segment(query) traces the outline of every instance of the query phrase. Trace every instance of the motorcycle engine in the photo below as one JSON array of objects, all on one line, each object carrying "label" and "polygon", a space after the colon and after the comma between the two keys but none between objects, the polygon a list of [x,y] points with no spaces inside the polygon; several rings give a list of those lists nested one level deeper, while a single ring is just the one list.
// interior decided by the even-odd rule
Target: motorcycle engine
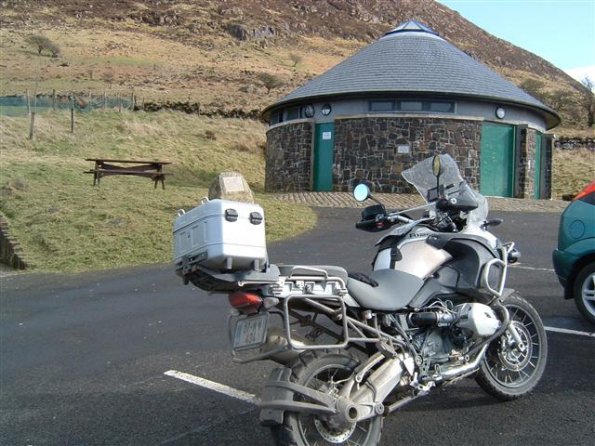
[{"label": "motorcycle engine", "polygon": [[489,306],[479,303],[465,303],[454,308],[457,314],[454,324],[454,326],[462,329],[469,330],[473,333],[474,337],[488,337],[494,334],[500,326],[500,322],[493,310]]},{"label": "motorcycle engine", "polygon": [[500,322],[495,313],[489,306],[478,303],[464,303],[449,310],[432,308],[422,312],[411,314],[409,318],[409,324],[419,328],[424,327],[428,329],[417,333],[413,338],[413,343],[416,348],[426,360],[426,365],[449,362],[451,354],[465,350],[465,348],[471,341],[488,337],[494,334],[500,326]]}]

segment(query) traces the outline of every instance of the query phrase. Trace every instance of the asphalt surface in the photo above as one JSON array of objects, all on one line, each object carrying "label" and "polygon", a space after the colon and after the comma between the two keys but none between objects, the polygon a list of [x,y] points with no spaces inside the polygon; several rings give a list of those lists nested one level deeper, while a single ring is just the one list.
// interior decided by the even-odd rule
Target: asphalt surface
[{"label": "asphalt surface", "polygon": [[[165,375],[169,369],[185,372],[258,395],[273,363],[238,365],[231,360],[226,330],[227,298],[208,294],[181,283],[168,264],[148,267],[75,275],[21,274],[0,278],[0,445],[271,445],[270,433],[258,425],[258,411],[254,405]],[[595,338],[548,332],[549,358],[544,377],[534,393],[527,398],[503,404],[485,394],[472,380],[465,380],[416,401],[386,419],[381,445],[592,445],[595,437]],[[505,240],[515,240],[523,253],[522,264],[510,270],[508,286],[518,289],[537,308],[547,325],[592,333],[595,329],[580,318],[573,302],[562,300],[562,291],[551,268],[551,252],[555,246],[559,213],[494,212],[491,216],[505,218],[505,223],[494,231]],[[339,264],[350,270],[368,271],[377,235],[356,231],[352,226],[360,211],[351,209],[319,209],[318,228],[302,236],[268,247],[273,263]]]}]

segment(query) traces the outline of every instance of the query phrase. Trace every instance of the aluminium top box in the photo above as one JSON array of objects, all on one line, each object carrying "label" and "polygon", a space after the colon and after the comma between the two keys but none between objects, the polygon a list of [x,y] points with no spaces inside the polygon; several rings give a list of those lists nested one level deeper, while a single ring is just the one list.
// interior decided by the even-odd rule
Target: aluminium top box
[{"label": "aluminium top box", "polygon": [[186,268],[192,265],[197,264],[216,271],[236,271],[259,270],[263,269],[267,261],[264,213],[262,207],[256,204],[215,199],[206,202],[187,212],[180,211],[174,223],[173,231],[174,239],[174,262],[177,269]]}]

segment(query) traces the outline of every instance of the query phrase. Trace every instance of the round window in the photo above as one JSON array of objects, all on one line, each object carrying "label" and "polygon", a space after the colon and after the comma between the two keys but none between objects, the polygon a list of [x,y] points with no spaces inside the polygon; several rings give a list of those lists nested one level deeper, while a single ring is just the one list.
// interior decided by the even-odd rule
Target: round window
[{"label": "round window", "polygon": [[313,105],[309,104],[303,107],[305,108],[303,109],[305,117],[310,118],[314,116],[315,112]]}]

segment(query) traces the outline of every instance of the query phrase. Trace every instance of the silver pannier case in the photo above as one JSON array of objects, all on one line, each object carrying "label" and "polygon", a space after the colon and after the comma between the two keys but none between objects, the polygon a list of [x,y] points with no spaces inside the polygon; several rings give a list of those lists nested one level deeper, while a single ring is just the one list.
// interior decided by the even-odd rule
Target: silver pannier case
[{"label": "silver pannier case", "polygon": [[180,210],[173,226],[174,246],[174,263],[179,275],[183,276],[194,267],[206,268],[212,271],[220,272],[243,271],[261,271],[267,263],[267,258],[264,213],[262,207],[256,204],[216,199],[209,201],[204,198],[202,204],[187,212]]}]

